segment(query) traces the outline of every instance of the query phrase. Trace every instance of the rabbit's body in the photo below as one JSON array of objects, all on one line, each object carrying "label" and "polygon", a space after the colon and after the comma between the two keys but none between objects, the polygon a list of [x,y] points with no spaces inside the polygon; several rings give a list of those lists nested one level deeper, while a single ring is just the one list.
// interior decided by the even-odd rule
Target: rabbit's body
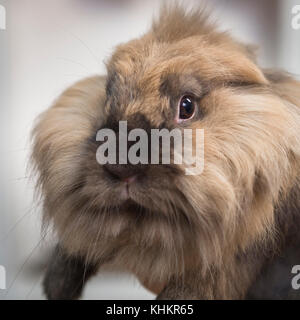
[{"label": "rabbit's body", "polygon": [[[77,286],[78,279],[92,275],[104,264],[116,265],[134,273],[146,286],[156,291],[160,299],[239,299],[259,296],[257,283],[265,281],[264,271],[285,252],[287,246],[299,247],[298,229],[300,225],[299,203],[300,109],[300,84],[290,77],[259,69],[249,48],[234,41],[229,35],[217,32],[206,20],[202,13],[185,14],[179,7],[163,13],[160,19],[145,36],[118,47],[108,64],[108,77],[95,77],[81,81],[63,93],[53,106],[42,115],[34,131],[33,159],[39,176],[39,184],[44,200],[44,215],[53,225],[60,242],[45,280],[46,295],[50,298],[77,298],[83,286]],[[129,128],[141,128],[148,131],[153,128],[205,129],[204,155],[205,163],[202,174],[193,176],[184,174],[184,165],[151,165],[136,166],[119,164],[107,166],[97,164],[96,155],[99,144],[95,139],[97,130],[105,127],[115,131],[120,120],[127,120]],[[197,110],[184,122],[178,121],[178,102],[186,95],[194,101]],[[70,261],[77,265],[73,273],[63,266]],[[53,283],[60,283],[61,287],[53,289]],[[286,292],[279,297],[285,298],[290,295]]]}]

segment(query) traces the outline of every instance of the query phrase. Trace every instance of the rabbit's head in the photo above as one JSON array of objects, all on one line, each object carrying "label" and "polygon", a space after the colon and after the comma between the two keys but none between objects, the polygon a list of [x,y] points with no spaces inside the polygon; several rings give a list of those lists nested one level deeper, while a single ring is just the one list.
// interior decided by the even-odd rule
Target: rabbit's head
[{"label": "rabbit's head", "polygon": [[[184,13],[179,7],[170,11],[164,10],[150,31],[140,38],[118,46],[107,64],[107,76],[83,80],[65,91],[52,107],[41,116],[34,130],[34,142],[33,159],[39,175],[39,184],[44,200],[45,217],[52,221],[62,244],[72,253],[87,255],[92,259],[101,259],[101,255],[112,254],[118,250],[128,257],[143,252],[152,253],[149,265],[159,256],[169,260],[174,268],[176,253],[186,255],[188,260],[199,260],[204,265],[217,264],[226,251],[231,252],[232,242],[243,248],[272,231],[275,205],[281,192],[287,189],[292,181],[295,159],[299,151],[296,130],[297,113],[274,92],[269,78],[257,65],[250,49],[232,39],[228,34],[217,31],[202,12]],[[203,158],[201,173],[187,174],[188,166],[184,160],[180,163],[151,163],[151,153],[154,149],[151,135],[152,129],[171,131],[177,128],[181,133],[192,132],[192,153],[197,152],[196,129],[201,130]],[[120,124],[126,123],[128,133],[134,129],[142,129],[141,143],[120,135]],[[130,153],[137,158],[149,159],[148,163],[130,163]],[[113,161],[101,162],[111,152]],[[126,142],[128,151],[123,149],[123,163],[119,155]],[[156,150],[161,155],[164,147],[163,142]],[[171,158],[174,153],[174,140],[170,145]]]}]

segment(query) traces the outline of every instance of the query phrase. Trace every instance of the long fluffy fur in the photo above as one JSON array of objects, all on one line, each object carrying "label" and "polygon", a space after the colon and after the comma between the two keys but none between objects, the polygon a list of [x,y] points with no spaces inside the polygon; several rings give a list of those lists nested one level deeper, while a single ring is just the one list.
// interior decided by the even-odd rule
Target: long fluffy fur
[{"label": "long fluffy fur", "polygon": [[[160,298],[244,298],[265,265],[275,255],[283,251],[293,222],[300,223],[299,214],[291,209],[289,215],[283,207],[292,202],[288,207],[297,206],[290,198],[291,192],[298,193],[298,184],[300,145],[300,84],[288,76],[260,69],[248,47],[237,42],[225,33],[218,32],[202,11],[185,12],[179,7],[164,10],[149,32],[140,38],[119,46],[107,64],[108,77],[94,77],[81,81],[65,91],[50,109],[41,115],[33,132],[33,161],[38,177],[38,183],[44,202],[44,218],[53,224],[60,244],[69,255],[84,257],[86,262],[101,265],[105,263],[121,266],[137,275],[146,286],[156,287]],[[97,130],[113,121],[126,120],[134,127],[145,119],[151,128],[174,127],[172,120],[172,101],[182,89],[190,86],[199,96],[199,106],[205,116],[189,123],[188,128],[205,128],[205,168],[200,176],[184,176],[181,167],[150,166],[147,172],[148,179],[133,189],[133,198],[139,204],[135,207],[122,207],[119,198],[120,186],[105,176],[95,157],[96,146],[94,138]]]}]

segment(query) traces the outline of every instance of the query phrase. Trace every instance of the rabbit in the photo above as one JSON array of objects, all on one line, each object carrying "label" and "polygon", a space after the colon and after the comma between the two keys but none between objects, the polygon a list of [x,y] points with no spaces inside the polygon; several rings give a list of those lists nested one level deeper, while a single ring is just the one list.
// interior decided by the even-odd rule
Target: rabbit
[{"label": "rabbit", "polygon": [[[116,48],[107,63],[107,74],[93,76],[76,83],[62,93],[52,106],[39,116],[33,130],[32,167],[37,176],[37,189],[43,199],[43,218],[45,224],[51,226],[57,238],[57,246],[49,263],[43,283],[47,299],[80,299],[86,282],[102,268],[119,268],[135,275],[145,287],[155,293],[158,300],[189,299],[220,299],[295,298],[295,293],[290,285],[292,264],[300,260],[285,259],[285,255],[299,257],[300,197],[299,175],[300,171],[300,83],[288,74],[280,71],[263,69],[257,64],[254,48],[236,41],[229,33],[220,31],[205,10],[195,8],[190,11],[177,5],[163,8],[147,33]],[[112,163],[100,164],[96,158],[97,150],[105,143],[97,140],[97,131],[106,128],[118,134],[120,121],[127,121],[128,130],[139,128],[148,131],[154,129],[204,130],[204,165],[201,174],[187,175],[185,163],[153,164]],[[276,265],[281,266],[287,280],[281,286]],[[272,281],[272,290],[261,290]]]}]

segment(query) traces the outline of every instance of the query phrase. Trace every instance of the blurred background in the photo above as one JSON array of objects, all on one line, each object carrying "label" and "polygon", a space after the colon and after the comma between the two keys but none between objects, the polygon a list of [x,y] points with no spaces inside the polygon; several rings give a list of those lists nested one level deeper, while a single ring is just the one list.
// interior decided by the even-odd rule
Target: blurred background
[{"label": "blurred background", "polygon": [[[0,4],[6,8],[6,30],[0,30],[0,122],[1,144],[0,169],[0,264],[6,268],[6,290],[0,290],[0,299],[44,299],[41,288],[42,274],[47,264],[53,243],[51,238],[42,239],[40,228],[41,213],[39,203],[33,203],[33,183],[29,178],[26,168],[30,146],[29,136],[35,117],[49,106],[56,96],[69,85],[79,79],[94,74],[105,74],[104,62],[118,43],[127,41],[144,33],[151,24],[152,16],[156,15],[163,0],[0,0]],[[284,69],[299,77],[300,73],[300,30],[294,30],[291,25],[293,6],[300,4],[300,0],[212,0],[208,3],[214,10],[214,17],[218,19],[221,29],[229,29],[238,38],[244,42],[258,44],[259,63],[263,66]],[[153,299],[153,295],[141,287],[134,277],[121,273],[104,271],[88,283],[82,299]],[[187,7],[209,1],[181,0],[182,4]]]}]

